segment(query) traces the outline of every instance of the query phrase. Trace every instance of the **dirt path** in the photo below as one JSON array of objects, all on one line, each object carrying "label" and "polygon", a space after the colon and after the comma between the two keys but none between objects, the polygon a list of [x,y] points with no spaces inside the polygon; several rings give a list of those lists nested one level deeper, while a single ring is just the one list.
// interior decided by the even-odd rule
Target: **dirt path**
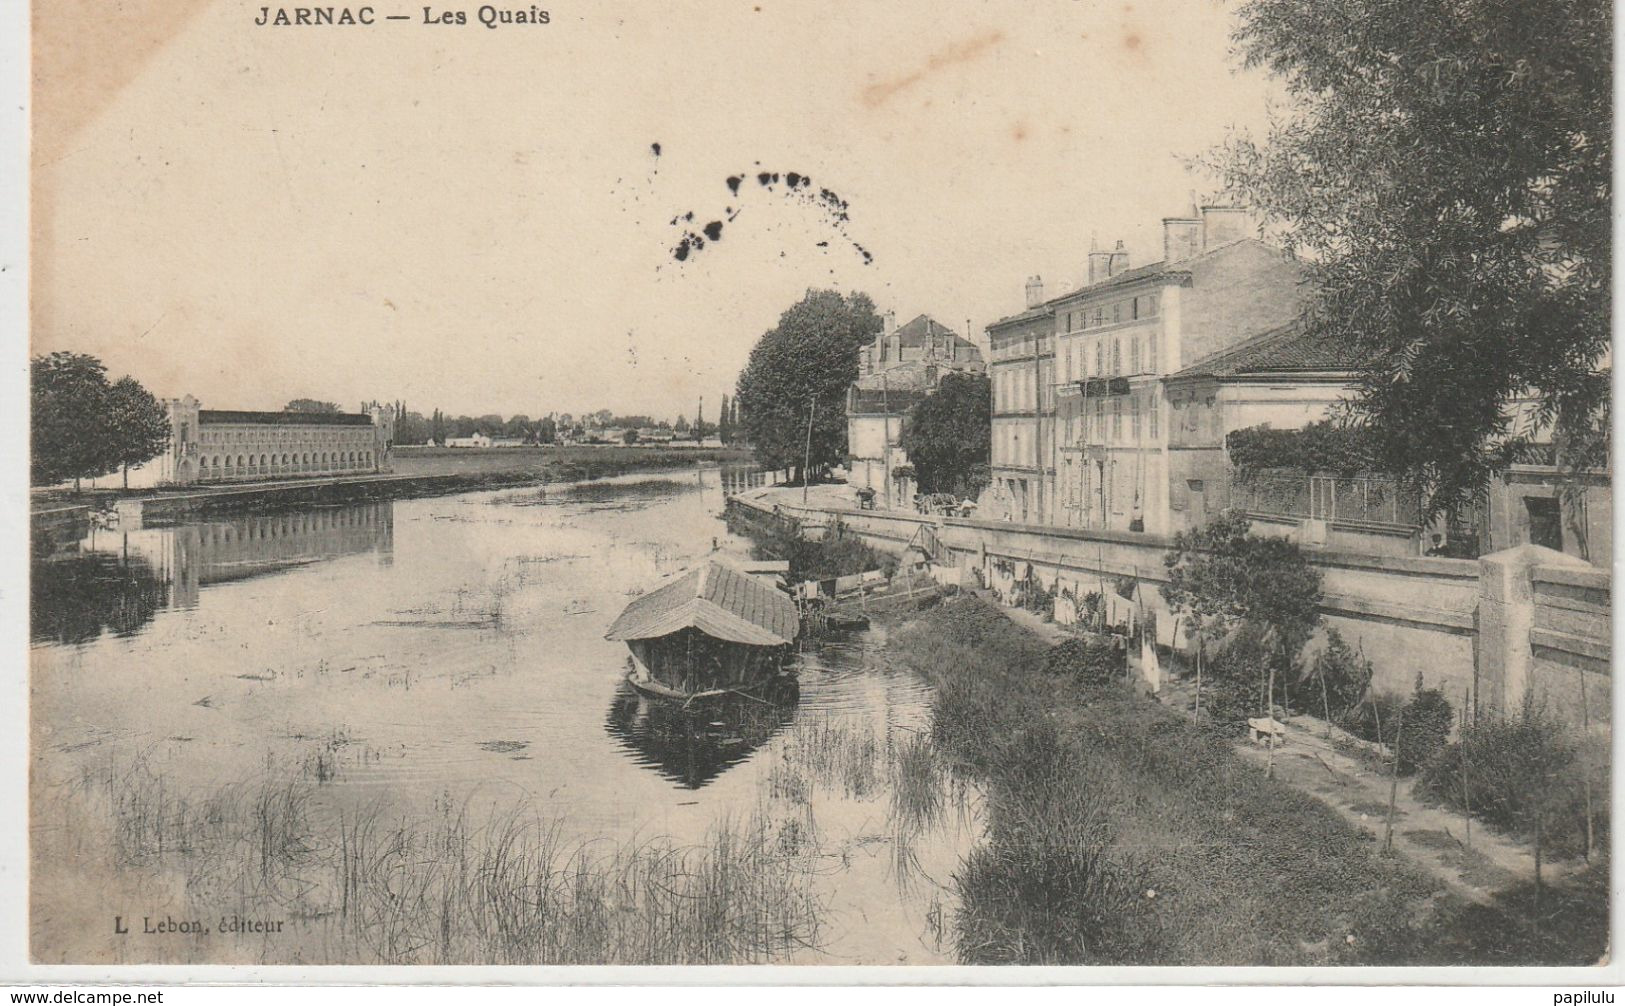
[{"label": "dirt path", "polygon": [[[1496,833],[1458,813],[1424,803],[1413,792],[1413,781],[1401,778],[1395,793],[1393,848],[1466,899],[1483,904],[1491,903],[1495,892],[1535,878],[1533,849]],[[1299,715],[1286,724],[1285,741],[1275,751],[1275,777],[1316,797],[1380,843],[1385,837],[1391,778],[1373,754],[1359,754],[1364,742],[1317,718]],[[1007,617],[1052,643],[1066,639],[1067,630],[1029,611],[999,606]],[[1165,705],[1192,716],[1196,691],[1192,682],[1171,679],[1158,697]],[[1266,747],[1238,741],[1237,752],[1265,772],[1270,758]],[[1551,884],[1581,864],[1542,863],[1542,879]]]},{"label": "dirt path", "polygon": [[[1535,878],[1534,850],[1495,832],[1459,813],[1425,803],[1415,795],[1413,781],[1401,777],[1394,791],[1393,848],[1463,896],[1487,905],[1498,891]],[[1286,725],[1285,741],[1275,752],[1275,776],[1320,799],[1380,843],[1386,835],[1391,776],[1368,755],[1352,754],[1349,749],[1360,741],[1314,717],[1298,716]],[[1237,744],[1238,752],[1265,770],[1270,756],[1266,747],[1244,742]],[[1568,870],[1567,864],[1542,863],[1542,877],[1548,884],[1559,880]]]}]

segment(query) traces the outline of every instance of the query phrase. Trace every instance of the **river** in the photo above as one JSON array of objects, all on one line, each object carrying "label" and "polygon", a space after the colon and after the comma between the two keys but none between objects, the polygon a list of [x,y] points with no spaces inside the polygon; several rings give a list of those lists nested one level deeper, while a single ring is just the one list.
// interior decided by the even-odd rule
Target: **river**
[{"label": "river", "polygon": [[[518,805],[544,812],[570,843],[621,842],[656,836],[698,844],[718,822],[739,819],[782,797],[785,767],[834,731],[884,751],[929,729],[930,691],[912,674],[887,668],[868,633],[803,647],[797,703],[708,722],[673,717],[625,687],[626,649],[602,634],[628,600],[718,548],[743,557],[749,547],[724,527],[721,472],[715,468],[457,495],[217,516],[124,532],[104,529],[34,557],[32,605],[33,840],[49,850],[68,828],[51,809],[82,798],[88,778],[117,779],[133,765],[175,794],[229,791],[278,774],[297,776],[312,789],[312,814],[336,819],[378,805],[404,817],[451,805],[487,815]],[[951,963],[952,872],[978,837],[973,797],[900,845],[884,772],[871,779],[826,779],[802,797],[817,820],[822,867],[813,880],[822,913],[816,944],[779,957],[795,963]],[[69,957],[141,959],[98,921],[128,905],[85,905],[86,892],[59,880],[66,864],[38,854],[35,879],[36,951],[66,943]],[[272,939],[256,945],[256,959],[279,964],[287,949]]]}]

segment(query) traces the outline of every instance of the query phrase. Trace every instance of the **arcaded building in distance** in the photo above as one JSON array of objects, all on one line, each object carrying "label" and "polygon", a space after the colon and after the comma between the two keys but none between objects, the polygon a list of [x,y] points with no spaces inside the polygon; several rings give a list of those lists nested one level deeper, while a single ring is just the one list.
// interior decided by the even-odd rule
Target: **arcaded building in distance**
[{"label": "arcaded building in distance", "polygon": [[165,401],[171,424],[171,445],[161,460],[160,482],[175,484],[212,483],[286,477],[351,475],[389,472],[396,419],[390,406],[374,406],[365,413],[266,412],[201,409],[199,401],[190,395]]}]

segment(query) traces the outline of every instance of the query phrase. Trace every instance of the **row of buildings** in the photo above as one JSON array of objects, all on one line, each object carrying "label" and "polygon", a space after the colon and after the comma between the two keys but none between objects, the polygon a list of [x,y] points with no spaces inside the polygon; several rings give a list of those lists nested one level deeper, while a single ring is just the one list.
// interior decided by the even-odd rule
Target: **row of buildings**
[{"label": "row of buildings", "polygon": [[[1190,206],[1184,214],[1162,220],[1162,258],[1136,266],[1122,244],[1089,251],[1081,284],[1050,295],[1039,275],[1027,279],[1023,309],[986,326],[986,360],[974,344],[923,316],[898,329],[889,320],[877,342],[860,350],[858,379],[848,394],[851,481],[896,504],[913,494],[899,440],[908,410],[950,370],[986,370],[992,390],[991,484],[981,497],[979,516],[1028,525],[1164,536],[1201,525],[1226,508],[1242,511],[1261,529],[1290,535],[1306,545],[1399,555],[1441,550],[1463,527],[1418,527],[1416,497],[1402,482],[1375,472],[1351,476],[1273,473],[1242,482],[1236,478],[1225,447],[1228,433],[1249,427],[1296,428],[1324,419],[1355,390],[1359,362],[1349,348],[1317,337],[1299,323],[1309,293],[1304,264],[1260,239],[1247,211],[1226,205]],[[1578,499],[1562,500],[1551,466],[1521,465],[1507,470],[1492,488],[1464,550],[1484,551],[1530,541],[1606,564],[1611,559],[1611,494],[1606,472]]]}]

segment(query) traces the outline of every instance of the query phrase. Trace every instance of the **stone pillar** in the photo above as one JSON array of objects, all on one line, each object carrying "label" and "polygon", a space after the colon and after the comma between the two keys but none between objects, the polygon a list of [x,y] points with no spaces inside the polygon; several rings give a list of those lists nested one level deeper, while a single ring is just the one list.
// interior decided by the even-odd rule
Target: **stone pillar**
[{"label": "stone pillar", "polygon": [[1531,657],[1530,633],[1535,621],[1531,569],[1538,565],[1567,565],[1590,566],[1584,561],[1539,545],[1525,544],[1480,557],[1475,684],[1480,710],[1508,715],[1518,712],[1531,682]]}]

